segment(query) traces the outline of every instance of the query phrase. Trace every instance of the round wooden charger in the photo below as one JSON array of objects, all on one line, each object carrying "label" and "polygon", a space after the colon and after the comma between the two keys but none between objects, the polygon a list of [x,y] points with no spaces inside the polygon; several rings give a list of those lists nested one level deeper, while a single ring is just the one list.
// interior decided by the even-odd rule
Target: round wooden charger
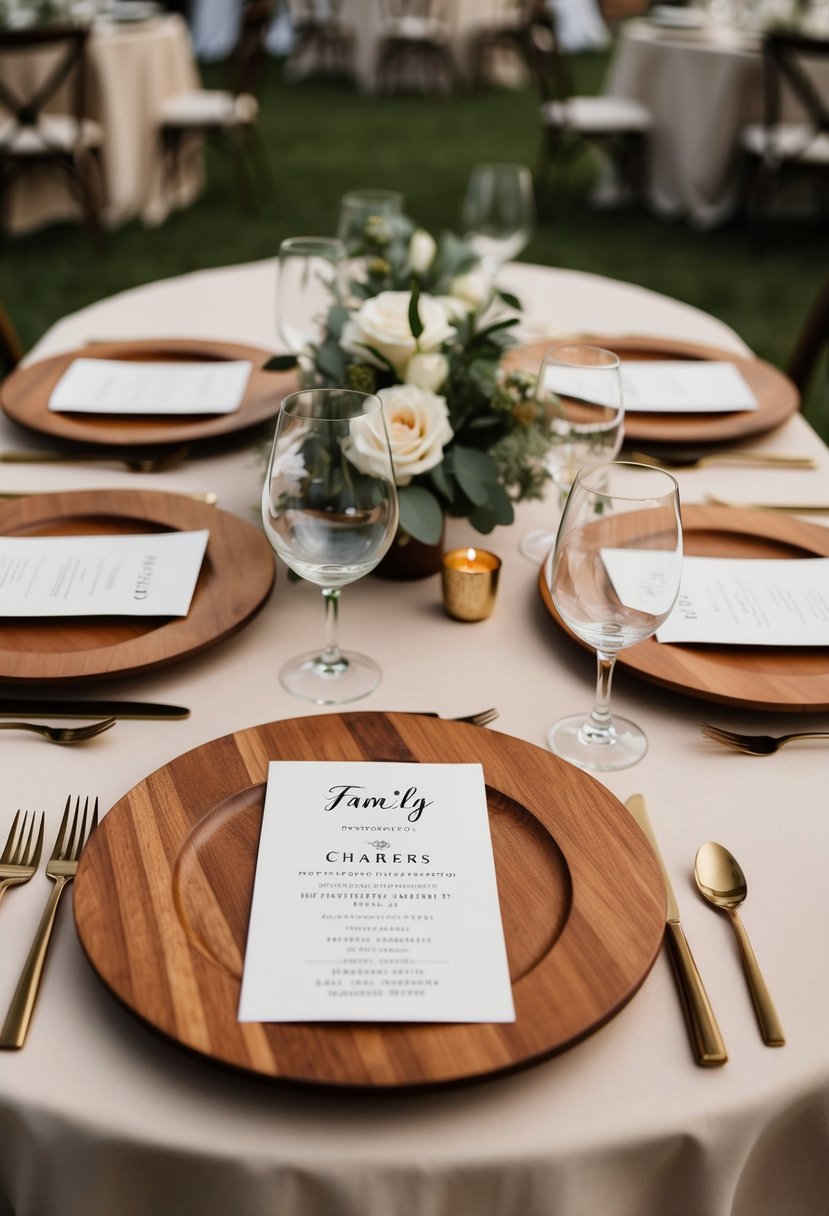
[{"label": "round wooden charger", "polygon": [[164,665],[212,646],[241,629],[265,604],[276,576],[273,554],[264,536],[249,523],[218,508],[177,495],[147,490],[99,490],[41,494],[0,503],[0,535],[16,537],[137,534],[178,530],[209,530],[208,546],[187,617],[140,617],[0,618],[0,680],[14,682],[83,680],[124,675]]},{"label": "round wooden charger", "polygon": [[[273,353],[262,349],[233,343],[182,339],[99,342],[16,369],[0,386],[0,405],[12,420],[34,431],[87,446],[142,447],[188,443],[235,432],[276,417],[283,397],[297,387],[295,372],[266,372],[261,369]],[[251,361],[253,368],[240,409],[230,414],[178,415],[114,415],[49,411],[48,403],[55,386],[72,363],[80,357],[138,362],[222,362],[234,360]]]},{"label": "round wooden charger", "polygon": [[[759,406],[756,410],[721,413],[646,413],[626,412],[624,426],[626,443],[642,441],[663,444],[711,444],[741,439],[773,429],[799,409],[800,399],[796,386],[783,372],[766,362],[752,356],[744,357],[713,347],[667,339],[587,335],[570,340],[603,347],[629,360],[705,360],[731,362],[737,367],[756,397]],[[505,362],[506,366],[538,373],[545,352],[566,339],[551,339],[547,341],[518,347],[508,353]]]},{"label": "round wooden charger", "polygon": [[[815,712],[829,710],[829,670],[825,648],[662,644],[651,638],[620,652],[616,665],[656,684],[706,700],[760,710]],[[684,553],[690,556],[785,559],[829,556],[829,529],[775,513],[714,506],[682,507]],[[538,584],[543,603],[559,626],[581,645],[586,645],[566,626],[556,610],[548,584],[546,562],[541,568]]]},{"label": "round wooden charger", "polygon": [[[85,850],[75,883],[74,912],[81,944],[100,978],[127,1007],[169,1038],[214,1060],[277,1079],[326,1086],[384,1089],[431,1086],[472,1080],[525,1067],[573,1044],[609,1020],[639,988],[657,955],[664,929],[665,892],[657,862],[630,814],[603,785],[540,748],[482,728],[416,715],[373,712],[320,715],[269,723],[217,739],[179,757],[136,786],[110,810]],[[269,759],[480,762],[484,769],[497,878],[517,1019],[510,1024],[239,1023],[237,1009],[267,770]]]}]

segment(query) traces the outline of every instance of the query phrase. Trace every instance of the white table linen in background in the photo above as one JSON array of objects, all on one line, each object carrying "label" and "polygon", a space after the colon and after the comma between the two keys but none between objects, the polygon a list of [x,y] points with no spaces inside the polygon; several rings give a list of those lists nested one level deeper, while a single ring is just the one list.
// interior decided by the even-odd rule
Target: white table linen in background
[{"label": "white table linen in background", "polygon": [[[829,974],[824,943],[829,901],[824,865],[829,854],[825,745],[800,746],[763,761],[727,752],[700,737],[699,719],[774,731],[791,726],[791,717],[717,707],[642,683],[620,669],[615,682],[614,707],[645,727],[651,750],[636,768],[602,778],[620,798],[643,791],[677,891],[687,932],[732,1057],[724,1069],[703,1070],[693,1064],[668,960],[662,955],[636,998],[603,1029],[566,1053],[514,1076],[452,1091],[397,1096],[329,1094],[289,1089],[217,1068],[157,1038],[116,1003],[89,970],[64,907],[27,1044],[21,1052],[0,1054],[0,1191],[18,1216],[365,1216],[823,1216],[829,1191]],[[423,709],[452,716],[496,704],[501,715],[494,728],[539,745],[556,717],[591,705],[595,661],[558,632],[539,603],[536,569],[517,552],[527,529],[556,523],[552,504],[524,504],[514,525],[481,538],[462,520],[450,523],[449,544],[482,544],[504,558],[498,602],[489,621],[461,625],[442,614],[438,577],[408,584],[368,578],[344,590],[341,615],[342,641],[379,659],[385,678],[376,693],[347,709]],[[1,741],[4,783],[1,833],[17,807],[45,809],[50,841],[68,792],[96,792],[106,808],[148,772],[211,738],[260,722],[319,712],[283,691],[275,674],[286,658],[322,640],[323,610],[318,590],[289,582],[281,569],[273,599],[243,632],[211,651],[153,673],[96,685],[100,695],[170,701],[192,706],[192,717],[180,722],[125,721],[87,746],[65,750],[10,731]],[[275,346],[273,261],[188,275],[128,292],[69,316],[46,335],[32,357],[68,349],[92,337],[196,335]],[[712,317],[648,291],[580,273],[510,265],[502,283],[525,299],[527,339],[577,332],[671,336],[745,352],[739,337]],[[218,491],[222,508],[255,519],[264,465],[251,450],[195,457],[181,468],[141,477],[106,466],[0,466],[6,489],[113,486]],[[690,876],[695,850],[705,839],[721,839],[741,861],[750,883],[744,918],[788,1035],[786,1047],[769,1051],[760,1040],[728,921],[695,896]],[[683,500],[700,502],[706,489],[750,500],[792,490],[800,498],[829,492],[829,454],[799,415],[755,446],[811,453],[821,462],[818,472],[711,468],[681,475]],[[3,901],[0,1009],[7,1003],[49,889],[42,874]],[[0,419],[1,446],[31,446],[32,437]],[[807,724],[829,726],[829,715],[816,715]]]},{"label": "white table linen in background", "polygon": [[[172,191],[164,181],[156,113],[164,99],[174,93],[200,85],[186,24],[179,15],[173,14],[143,22],[118,24],[101,20],[94,25],[87,46],[87,114],[103,126],[102,166],[104,199],[103,220],[107,227],[116,228],[137,217],[150,226],[163,222],[173,204],[180,207],[193,201],[202,183],[201,158],[184,158],[180,182]],[[53,171],[35,179],[26,174],[12,189],[11,231],[27,231],[57,219],[79,219],[79,208],[64,178]],[[16,73],[31,70],[18,59],[2,65],[12,84]]]}]

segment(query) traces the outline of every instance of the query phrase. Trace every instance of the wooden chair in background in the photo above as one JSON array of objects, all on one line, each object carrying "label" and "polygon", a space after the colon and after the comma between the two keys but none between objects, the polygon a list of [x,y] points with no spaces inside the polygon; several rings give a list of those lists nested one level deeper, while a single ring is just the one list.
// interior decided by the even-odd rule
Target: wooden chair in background
[{"label": "wooden chair in background", "polygon": [[[741,143],[749,164],[749,180],[746,205],[750,222],[756,226],[768,213],[775,198],[795,184],[804,184],[816,191],[819,205],[824,210],[829,196],[829,39],[818,39],[790,33],[773,33],[766,36],[763,45],[764,84],[764,109],[762,122],[750,123],[741,131]],[[785,118],[787,107],[794,107],[802,116],[796,121]]]},{"label": "wooden chair in background", "polygon": [[422,93],[451,92],[457,84],[458,74],[450,43],[451,28],[446,0],[382,0],[381,7],[383,17],[380,25],[376,56],[375,81],[378,92],[389,94],[417,88]]},{"label": "wooden chair in background", "polygon": [[193,89],[172,94],[164,102],[158,119],[167,186],[171,189],[179,179],[182,159],[188,143],[199,146],[204,139],[211,140],[231,153],[236,166],[243,205],[253,208],[258,196],[257,175],[264,189],[270,190],[270,180],[265,153],[258,130],[259,104],[257,95],[266,61],[265,41],[273,10],[273,0],[252,0],[243,7],[239,39],[228,66],[229,76],[227,89]]},{"label": "wooden chair in background", "polygon": [[[7,210],[16,181],[25,175],[55,169],[64,179],[82,207],[83,216],[99,251],[103,251],[103,235],[101,223],[102,187],[100,160],[103,131],[99,124],[86,117],[86,51],[89,29],[76,26],[53,25],[0,31],[0,55],[11,64],[13,56],[49,55],[45,72],[19,73],[19,81],[8,72],[0,76],[0,205]],[[69,107],[59,110],[64,88],[68,91]]]},{"label": "wooden chair in background", "polygon": [[355,32],[353,28],[343,21],[341,14],[341,0],[291,0],[290,7],[294,37],[294,45],[286,64],[288,74],[305,74],[315,71],[338,76],[353,78],[355,74],[354,59]]},{"label": "wooden chair in background", "polygon": [[653,125],[653,116],[647,108],[635,100],[614,96],[576,96],[574,92],[568,59],[559,46],[554,27],[548,22],[534,22],[528,32],[531,58],[541,99],[540,114],[542,133],[541,155],[536,177],[536,188],[539,201],[552,192],[552,174],[591,147],[610,159],[618,174],[620,190],[638,198],[644,194],[648,135]]}]

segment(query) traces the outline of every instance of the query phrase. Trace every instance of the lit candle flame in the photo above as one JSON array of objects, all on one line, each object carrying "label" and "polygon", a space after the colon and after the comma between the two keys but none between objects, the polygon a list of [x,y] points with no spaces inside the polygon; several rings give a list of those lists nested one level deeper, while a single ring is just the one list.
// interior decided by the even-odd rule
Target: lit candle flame
[{"label": "lit candle flame", "polygon": [[467,564],[471,567],[475,563],[477,555],[476,550],[471,547],[467,549],[466,557],[467,559]]}]

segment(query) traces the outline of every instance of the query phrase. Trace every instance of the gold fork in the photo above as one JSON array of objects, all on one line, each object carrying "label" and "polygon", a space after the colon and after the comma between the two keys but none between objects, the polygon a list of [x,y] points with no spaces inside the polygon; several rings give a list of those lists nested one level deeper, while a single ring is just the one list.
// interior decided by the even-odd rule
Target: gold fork
[{"label": "gold fork", "polygon": [[813,739],[829,739],[829,732],[799,732],[778,736],[740,734],[703,722],[701,728],[703,735],[733,750],[753,755],[771,755],[792,740]]},{"label": "gold fork", "polygon": [[0,722],[0,730],[19,730],[30,731],[40,735],[57,744],[71,744],[83,741],[96,736],[111,728],[117,722],[113,716],[78,727],[52,727],[37,723],[32,723],[20,721]]},{"label": "gold fork", "polygon": [[37,816],[33,815],[27,831],[28,812],[24,812],[19,832],[17,832],[20,815],[19,809],[15,816],[0,859],[0,900],[9,887],[23,884],[29,881],[34,874],[40,859],[44,830],[44,816],[41,812],[39,829],[37,837],[33,842],[35,824]]},{"label": "gold fork", "polygon": [[52,743],[83,743],[85,739],[94,739],[96,735],[108,731],[110,727],[115,725],[115,717],[102,717],[101,721],[95,722],[89,722],[84,726],[44,726],[37,722],[0,722],[0,731],[32,731],[36,734],[41,734]]},{"label": "gold fork", "polygon": [[80,856],[89,837],[97,825],[98,813],[98,800],[96,796],[88,828],[89,797],[85,798],[81,815],[81,797],[77,797],[70,824],[69,815],[72,799],[69,795],[52,853],[46,865],[46,875],[55,883],[43,914],[0,1033],[0,1048],[19,1049],[24,1044],[39,988],[60,898],[65,888],[75,877]]}]

